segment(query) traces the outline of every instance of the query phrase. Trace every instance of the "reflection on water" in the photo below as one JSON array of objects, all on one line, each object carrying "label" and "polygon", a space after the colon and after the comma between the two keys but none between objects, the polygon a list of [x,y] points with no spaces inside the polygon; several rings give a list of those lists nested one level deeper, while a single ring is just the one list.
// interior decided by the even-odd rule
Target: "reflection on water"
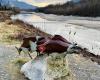
[{"label": "reflection on water", "polygon": [[[37,27],[38,27],[42,30],[48,33],[53,35],[55,34],[59,34],[65,37],[66,39],[71,41],[72,42],[76,42],[80,45],[89,49],[89,50],[97,55],[97,54],[100,55],[100,31],[93,29],[88,28],[77,25],[68,24],[67,21],[62,21],[62,22],[55,20],[57,21],[50,21],[39,16],[39,13],[37,16],[36,13],[34,14],[21,14],[14,16],[12,16],[12,19],[19,19],[24,21],[25,22],[32,24]],[[52,17],[55,18],[57,17]]]}]

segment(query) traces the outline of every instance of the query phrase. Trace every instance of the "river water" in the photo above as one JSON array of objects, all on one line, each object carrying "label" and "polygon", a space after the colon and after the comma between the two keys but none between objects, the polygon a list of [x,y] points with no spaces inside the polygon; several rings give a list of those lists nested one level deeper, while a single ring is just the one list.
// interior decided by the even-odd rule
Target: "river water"
[{"label": "river water", "polygon": [[77,17],[62,16],[58,16],[49,14],[48,16],[48,14],[38,13],[34,13],[30,14],[20,14],[10,17],[15,20],[16,19],[18,19],[30,24],[35,25],[33,26],[37,27],[42,30],[48,33],[53,35],[55,34],[59,34],[66,38],[68,40],[72,42],[76,42],[81,46],[85,48],[88,48],[90,52],[91,52],[97,55],[100,55],[100,25],[99,27],[100,23],[99,18],[97,18],[97,21],[95,18],[91,18]]}]

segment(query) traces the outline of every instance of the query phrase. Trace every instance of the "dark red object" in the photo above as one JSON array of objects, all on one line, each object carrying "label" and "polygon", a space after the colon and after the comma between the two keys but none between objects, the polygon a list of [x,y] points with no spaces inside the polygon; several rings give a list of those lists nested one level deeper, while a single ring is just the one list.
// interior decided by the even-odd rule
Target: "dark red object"
[{"label": "dark red object", "polygon": [[21,47],[28,48],[29,51],[31,51],[31,50],[30,46],[29,41],[36,42],[37,46],[37,51],[36,49],[37,53],[38,53],[42,52],[40,53],[46,52],[47,53],[58,52],[59,53],[67,51],[67,49],[69,45],[70,44],[72,44],[66,40],[66,39],[59,35],[55,35],[51,38],[47,37],[42,37],[44,36],[39,37],[37,41],[36,36],[34,37],[28,37],[23,39],[23,42],[20,48],[19,49],[20,51],[19,52],[23,51],[21,49]]},{"label": "dark red object", "polygon": [[71,44],[71,43],[61,36],[59,35],[54,35],[52,38],[52,40],[59,40],[64,42],[67,43]]},{"label": "dark red object", "polygon": [[68,43],[63,42],[59,40],[48,40],[50,41],[43,43],[45,44],[38,45],[37,49],[42,53],[44,52],[49,53],[56,52],[61,53],[67,51],[67,47],[68,48],[70,44]]}]

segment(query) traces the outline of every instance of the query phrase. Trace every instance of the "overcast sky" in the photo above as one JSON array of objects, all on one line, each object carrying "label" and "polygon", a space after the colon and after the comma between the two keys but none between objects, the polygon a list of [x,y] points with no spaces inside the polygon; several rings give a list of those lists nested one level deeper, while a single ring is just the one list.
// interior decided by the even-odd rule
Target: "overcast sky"
[{"label": "overcast sky", "polygon": [[36,6],[41,6],[39,7],[45,6],[49,4],[62,3],[69,1],[70,0],[20,0],[18,1],[23,1]]}]

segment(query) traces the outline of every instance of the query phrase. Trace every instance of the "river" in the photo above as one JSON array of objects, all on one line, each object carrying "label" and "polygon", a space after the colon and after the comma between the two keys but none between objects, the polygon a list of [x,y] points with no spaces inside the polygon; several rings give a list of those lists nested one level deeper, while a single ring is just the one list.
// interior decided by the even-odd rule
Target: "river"
[{"label": "river", "polygon": [[15,20],[16,19],[18,19],[30,24],[35,25],[33,26],[37,27],[42,30],[48,33],[53,35],[55,34],[59,34],[66,38],[68,40],[72,42],[76,42],[81,46],[88,49],[88,50],[96,55],[100,55],[100,18],[91,18],[85,17],[87,18],[81,17],[65,16],[60,16],[49,14],[37,13],[34,13],[30,14],[20,14],[10,17]]}]

